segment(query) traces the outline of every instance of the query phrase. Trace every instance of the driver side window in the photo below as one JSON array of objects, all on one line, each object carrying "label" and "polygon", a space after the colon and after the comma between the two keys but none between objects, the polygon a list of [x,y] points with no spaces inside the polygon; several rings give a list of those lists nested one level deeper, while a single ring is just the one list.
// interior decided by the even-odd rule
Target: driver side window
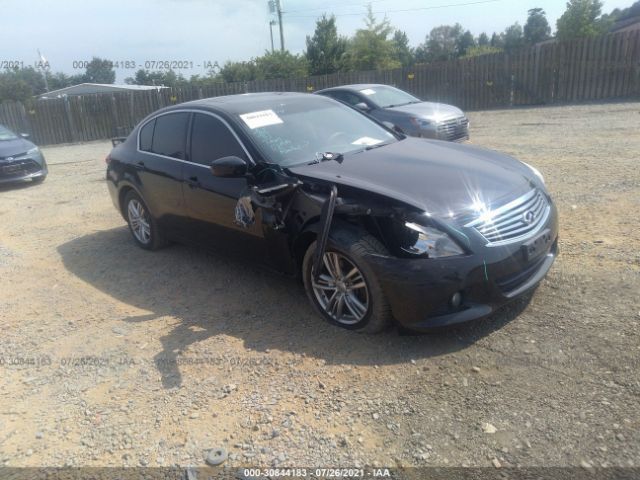
[{"label": "driver side window", "polygon": [[190,161],[207,166],[213,161],[220,158],[228,156],[236,156],[241,158],[247,160],[246,154],[236,138],[225,124],[217,118],[210,115],[198,113],[194,114],[191,138],[191,152]]}]

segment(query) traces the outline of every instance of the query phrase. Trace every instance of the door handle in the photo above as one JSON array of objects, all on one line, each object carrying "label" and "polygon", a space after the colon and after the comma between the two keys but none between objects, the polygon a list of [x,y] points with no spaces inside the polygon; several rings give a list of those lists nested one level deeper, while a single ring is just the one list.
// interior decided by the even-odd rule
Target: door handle
[{"label": "door handle", "polygon": [[201,184],[200,183],[197,176],[192,176],[187,179],[187,184],[188,184],[190,188],[194,189],[200,187]]}]

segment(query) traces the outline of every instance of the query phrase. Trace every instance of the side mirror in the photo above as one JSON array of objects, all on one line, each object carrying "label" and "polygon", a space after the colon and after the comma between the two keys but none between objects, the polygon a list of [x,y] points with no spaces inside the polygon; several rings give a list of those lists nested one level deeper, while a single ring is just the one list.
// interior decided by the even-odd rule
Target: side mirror
[{"label": "side mirror", "polygon": [[28,139],[30,138],[30,134],[26,133],[21,133],[20,136],[21,137],[24,139]]},{"label": "side mirror", "polygon": [[236,178],[245,176],[247,174],[248,168],[246,161],[236,156],[226,156],[228,157],[223,157],[211,162],[210,167],[212,174],[217,177]]},{"label": "side mirror", "polygon": [[360,102],[354,105],[357,109],[365,111],[369,111],[370,110],[369,106],[365,103],[364,102]]}]

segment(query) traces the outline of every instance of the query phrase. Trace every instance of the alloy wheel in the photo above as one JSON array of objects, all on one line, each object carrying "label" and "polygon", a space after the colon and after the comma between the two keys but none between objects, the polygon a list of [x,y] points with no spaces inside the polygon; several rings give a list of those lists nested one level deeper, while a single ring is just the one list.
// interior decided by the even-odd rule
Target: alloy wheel
[{"label": "alloy wheel", "polygon": [[325,252],[323,258],[322,269],[316,281],[312,272],[311,280],[313,292],[318,302],[327,315],[335,321],[347,325],[353,325],[363,320],[369,308],[369,292],[366,282],[362,273],[356,265],[346,257],[336,252]]},{"label": "alloy wheel", "polygon": [[128,217],[132,232],[137,240],[143,244],[148,244],[151,239],[151,228],[147,212],[141,202],[134,198],[129,201],[127,210],[128,212]]}]

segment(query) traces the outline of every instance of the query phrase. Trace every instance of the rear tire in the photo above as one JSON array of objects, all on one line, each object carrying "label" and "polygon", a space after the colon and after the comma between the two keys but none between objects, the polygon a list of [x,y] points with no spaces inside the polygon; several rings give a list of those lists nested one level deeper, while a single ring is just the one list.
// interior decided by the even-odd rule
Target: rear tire
[{"label": "rear tire", "polygon": [[303,261],[303,279],[307,296],[317,312],[331,324],[354,331],[371,334],[381,332],[389,328],[393,321],[390,307],[377,277],[366,261],[365,256],[370,253],[388,255],[386,248],[374,237],[363,231],[353,237],[353,242],[347,247],[342,247],[329,240],[323,260],[321,275],[317,282],[312,279],[312,272],[317,242],[313,242],[308,248]]},{"label": "rear tire", "polygon": [[146,204],[143,200],[135,191],[131,190],[126,194],[124,202],[124,211],[126,215],[128,226],[133,238],[137,245],[146,250],[156,250],[165,246],[167,242],[162,236],[160,232],[155,219],[151,214]]}]

